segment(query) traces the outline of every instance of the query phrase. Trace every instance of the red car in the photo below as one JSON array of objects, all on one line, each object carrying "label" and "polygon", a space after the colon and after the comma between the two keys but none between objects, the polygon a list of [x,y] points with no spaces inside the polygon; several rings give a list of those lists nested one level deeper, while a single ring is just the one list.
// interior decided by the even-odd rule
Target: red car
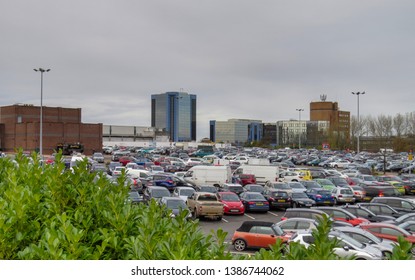
[{"label": "red car", "polygon": [[267,249],[274,244],[279,240],[283,243],[287,243],[290,238],[292,234],[285,232],[277,225],[271,222],[259,221],[245,221],[234,233],[232,237],[232,243],[236,251],[242,251],[248,248],[253,248],[258,249],[263,248]]},{"label": "red car", "polygon": [[415,235],[412,234],[402,228],[398,226],[393,224],[379,223],[372,223],[368,224],[360,225],[361,228],[370,232],[376,236],[380,238],[388,239],[393,241],[397,241],[398,237],[398,236],[402,236],[408,241],[413,244],[415,244]]},{"label": "red car", "polygon": [[219,200],[224,206],[224,214],[237,215],[243,215],[245,212],[245,208],[243,204],[237,195],[233,192],[218,192],[217,196],[218,196]]},{"label": "red car", "polygon": [[239,178],[241,182],[241,185],[244,186],[248,184],[256,184],[256,178],[254,174],[241,174],[240,173]]}]

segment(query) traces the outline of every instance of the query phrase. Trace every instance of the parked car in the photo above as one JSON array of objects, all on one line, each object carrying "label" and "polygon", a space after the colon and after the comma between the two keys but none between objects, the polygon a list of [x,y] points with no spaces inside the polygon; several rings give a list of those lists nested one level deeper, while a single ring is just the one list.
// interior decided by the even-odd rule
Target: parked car
[{"label": "parked car", "polygon": [[218,190],[215,186],[211,185],[199,185],[194,187],[197,192],[204,192],[217,193],[218,191]]},{"label": "parked car", "polygon": [[306,218],[316,220],[323,218],[325,216],[329,217],[328,216],[325,212],[317,209],[311,208],[312,209],[306,208],[287,208],[283,216],[282,215],[281,220],[285,220],[293,218]]},{"label": "parked car", "polygon": [[345,178],[339,177],[326,177],[326,179],[330,181],[337,187],[348,187],[350,186],[348,182]]},{"label": "parked car", "polygon": [[279,174],[279,179],[282,181],[286,182],[290,182],[292,181],[297,182],[301,180],[303,180],[303,175],[299,173],[301,172],[289,171],[284,171]]},{"label": "parked car", "polygon": [[157,201],[158,201],[163,197],[170,197],[171,195],[170,191],[166,188],[161,186],[150,186],[146,188],[143,193],[143,200],[148,203],[150,200],[154,199]]},{"label": "parked car", "polygon": [[185,217],[187,219],[191,219],[192,217],[191,213],[185,202],[180,198],[178,197],[162,197],[159,203],[161,207],[165,207],[166,214],[170,217],[174,218],[181,214],[181,212],[186,211],[187,213]]},{"label": "parked car", "polygon": [[240,196],[240,198],[245,207],[245,211],[250,212],[266,212],[270,209],[269,204],[269,203],[262,194],[255,192],[243,192]]},{"label": "parked car", "polygon": [[174,197],[178,197],[182,199],[183,201],[187,201],[187,198],[191,196],[195,191],[195,189],[191,187],[188,187],[180,186],[175,188],[172,194]]},{"label": "parked car", "polygon": [[224,206],[224,214],[227,215],[243,215],[245,212],[245,208],[238,195],[233,192],[218,192],[217,195],[219,200]]},{"label": "parked car", "polygon": [[299,182],[298,182],[293,181],[288,183],[292,190],[292,192],[305,192],[307,189]]},{"label": "parked car", "polygon": [[[372,246],[367,244],[363,244],[360,242],[337,230],[334,230],[329,233],[329,238],[336,238],[338,241],[338,247],[334,248],[334,253],[340,257],[349,258],[353,258],[357,260],[382,260],[382,252],[378,249]],[[315,243],[314,238],[311,231],[299,231],[293,235],[289,242],[298,242],[306,246],[306,247],[311,246]]]},{"label": "parked car", "polygon": [[387,257],[390,253],[391,254],[396,243],[388,239],[380,238],[376,236],[370,232],[358,227],[335,227],[336,230],[338,230],[354,239],[362,243],[371,245],[375,248],[379,249],[382,253],[383,257]]},{"label": "parked car", "polygon": [[[390,240],[397,242],[398,240],[398,236],[401,236],[406,240],[412,244],[415,244],[415,235],[410,233],[396,225],[385,223],[369,223],[371,224],[360,225],[361,228],[370,232],[376,236],[380,238],[382,238]],[[415,247],[413,247],[412,252],[412,254],[415,254]]]},{"label": "parked car", "polygon": [[308,197],[308,195],[304,192],[293,192],[291,195],[291,207],[296,208],[309,207],[316,206],[316,202],[312,199]]},{"label": "parked car", "polygon": [[234,184],[226,183],[221,186],[220,191],[224,192],[228,191],[229,192],[233,192],[238,195],[239,195],[245,191],[241,184]]},{"label": "parked car", "polygon": [[393,219],[385,221],[385,223],[399,224],[410,221],[415,221],[415,213],[407,213],[395,219]]},{"label": "parked car", "polygon": [[317,188],[321,188],[321,185],[316,182],[317,181],[312,180],[310,181],[300,181],[301,184],[305,186],[307,190],[310,189]]},{"label": "parked car", "polygon": [[355,200],[355,202],[362,202],[366,200],[365,198],[366,196],[366,192],[361,186],[355,185],[351,185],[350,188],[352,189]]},{"label": "parked car", "polygon": [[336,188],[336,185],[331,182],[330,180],[326,179],[314,179],[320,186],[321,188],[331,191],[335,188]]},{"label": "parked car", "polygon": [[402,198],[396,197],[376,197],[371,200],[372,203],[382,203],[387,205],[391,207],[400,212],[413,213],[415,213],[415,202],[409,199]]},{"label": "parked car", "polygon": [[267,249],[268,248],[279,240],[283,243],[287,242],[291,236],[285,232],[275,224],[270,222],[258,221],[245,221],[234,233],[232,237],[232,244],[236,251],[243,251],[249,248],[253,248],[258,249],[263,248]]},{"label": "parked car", "polygon": [[370,221],[371,222],[378,222],[393,221],[396,219],[391,216],[382,215],[378,215],[374,213],[367,208],[363,207],[359,205],[343,205],[342,208],[353,214],[358,217],[364,218]]},{"label": "parked car", "polygon": [[268,202],[271,209],[281,208],[284,209],[291,207],[291,200],[290,193],[284,190],[268,189],[269,190],[265,190],[263,195]]},{"label": "parked car", "polygon": [[388,205],[380,203],[373,203],[369,202],[371,203],[358,203],[357,205],[364,207],[368,209],[374,213],[378,215],[390,216],[396,218],[397,218],[407,213],[403,212],[399,212],[393,208]]},{"label": "parked car", "polygon": [[122,164],[118,162],[112,161],[111,161],[108,166],[108,173],[109,175],[113,175],[113,172],[117,166],[122,166]]},{"label": "parked car", "polygon": [[349,223],[354,226],[362,224],[370,223],[369,222],[368,220],[364,218],[358,217],[349,212],[345,209],[344,208],[334,207],[321,206],[319,207],[314,207],[313,209],[321,210],[322,211],[326,213],[335,220]]},{"label": "parked car", "polygon": [[242,186],[244,186],[248,184],[256,184],[256,178],[254,174],[239,174],[239,176],[238,176],[241,181]]},{"label": "parked car", "polygon": [[333,196],[329,190],[327,190],[320,188],[316,188],[314,189],[310,189],[305,192],[307,196],[311,199],[315,201],[316,205],[329,205],[333,206],[335,203],[334,197]]},{"label": "parked car", "polygon": [[244,186],[244,190],[246,191],[253,192],[258,192],[262,194],[264,194],[265,189],[264,186],[257,184],[248,184]]},{"label": "parked car", "polygon": [[396,189],[392,186],[379,185],[375,183],[370,183],[372,184],[362,182],[358,185],[363,188],[366,193],[366,194],[363,200],[365,202],[370,201],[375,197],[391,197],[400,196],[400,195]]},{"label": "parked car", "polygon": [[351,204],[355,203],[355,199],[354,194],[350,187],[338,187],[334,189],[333,189],[331,193],[334,198],[334,203],[335,205],[342,204],[351,203]]},{"label": "parked car", "polygon": [[92,158],[92,160],[93,160],[99,163],[104,163],[104,155],[102,153],[97,152],[93,153]]},{"label": "parked car", "polygon": [[265,189],[269,189],[282,190],[286,191],[290,193],[292,193],[292,189],[288,183],[284,182],[267,182],[265,185]]}]

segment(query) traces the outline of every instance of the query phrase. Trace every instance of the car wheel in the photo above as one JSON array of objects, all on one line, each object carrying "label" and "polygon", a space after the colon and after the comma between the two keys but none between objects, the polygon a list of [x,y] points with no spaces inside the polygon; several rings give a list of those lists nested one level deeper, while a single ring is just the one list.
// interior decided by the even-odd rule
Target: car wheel
[{"label": "car wheel", "polygon": [[244,251],[246,249],[247,245],[245,241],[241,239],[238,239],[234,241],[234,247],[236,251]]},{"label": "car wheel", "polygon": [[293,203],[292,208],[297,208],[298,207],[297,203]]},{"label": "car wheel", "polygon": [[337,205],[338,203],[337,199],[335,197],[334,199],[334,205]]},{"label": "car wheel", "polygon": [[222,216],[218,216],[217,219],[219,221],[223,220],[222,219]]}]

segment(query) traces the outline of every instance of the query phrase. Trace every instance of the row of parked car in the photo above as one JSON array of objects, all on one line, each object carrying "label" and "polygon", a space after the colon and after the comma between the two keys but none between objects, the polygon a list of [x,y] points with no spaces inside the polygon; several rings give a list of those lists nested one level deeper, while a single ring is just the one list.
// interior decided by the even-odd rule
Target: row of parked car
[{"label": "row of parked car", "polygon": [[[240,251],[250,248],[268,248],[280,239],[283,243],[298,242],[306,246],[312,246],[314,239],[312,232],[318,225],[324,216],[331,219],[332,230],[330,236],[339,240],[339,245],[335,250],[336,254],[343,257],[353,257],[357,259],[385,259],[391,253],[398,240],[398,235],[414,245],[415,243],[415,205],[413,201],[400,198],[379,198],[367,203],[361,203],[354,205],[347,205],[332,207],[325,206],[306,208],[287,209],[279,222],[275,223],[260,221],[246,221],[235,231],[232,237],[232,243],[235,250]],[[415,249],[410,252],[415,255]],[[405,208],[400,208],[396,205],[400,206]]]}]

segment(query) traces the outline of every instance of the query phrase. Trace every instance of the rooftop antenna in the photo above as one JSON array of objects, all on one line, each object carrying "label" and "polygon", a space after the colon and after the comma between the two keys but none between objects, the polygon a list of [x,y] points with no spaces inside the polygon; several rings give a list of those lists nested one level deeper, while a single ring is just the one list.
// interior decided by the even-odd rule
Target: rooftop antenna
[{"label": "rooftop antenna", "polygon": [[321,95],[320,96],[320,100],[323,102],[325,102],[327,98],[327,95],[323,94]]}]

